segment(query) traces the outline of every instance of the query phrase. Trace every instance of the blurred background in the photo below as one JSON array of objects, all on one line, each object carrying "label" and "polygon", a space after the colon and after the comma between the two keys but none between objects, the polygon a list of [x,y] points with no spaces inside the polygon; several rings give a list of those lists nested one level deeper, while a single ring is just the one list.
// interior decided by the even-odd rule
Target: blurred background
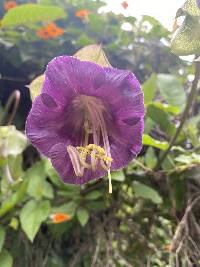
[{"label": "blurred background", "polygon": [[[185,17],[193,16],[182,9],[180,20],[175,19],[178,9],[184,4],[184,0],[153,1],[137,0],[93,0],[70,0],[6,1],[0,0],[0,173],[1,181],[0,202],[0,267],[107,267],[122,266],[145,267],[200,266],[200,230],[199,204],[187,210],[187,202],[192,203],[200,188],[199,176],[200,150],[199,142],[200,100],[199,91],[195,96],[195,102],[191,102],[189,112],[184,120],[184,125],[173,146],[161,162],[160,161],[183,118],[182,115],[187,105],[195,72],[195,66],[191,61],[193,57],[181,58],[178,53],[172,53],[170,43]],[[113,173],[113,193],[110,197],[107,192],[107,179],[101,179],[80,187],[64,184],[60,180],[48,159],[41,157],[38,153],[28,142],[24,133],[24,129],[26,118],[31,108],[35,85],[28,90],[33,80],[44,73],[46,66],[51,59],[60,55],[73,55],[81,48],[93,44],[101,45],[111,65],[116,68],[129,70],[134,73],[142,85],[146,110],[143,148],[139,156],[126,169]],[[180,56],[199,55],[199,50],[182,52]],[[199,28],[195,31],[196,44],[200,45],[200,33]],[[197,9],[196,0],[191,1],[192,5]],[[8,170],[14,181],[9,180]],[[187,42],[183,43],[184,48],[189,46]],[[179,225],[183,217],[185,223]]]},{"label": "blurred background", "polygon": [[[28,84],[38,75],[44,72],[46,65],[53,57],[64,54],[73,55],[77,50],[86,45],[97,43],[102,45],[112,65],[113,66],[132,70],[142,83],[151,73],[161,68],[160,72],[166,72],[169,66],[165,61],[167,55],[167,39],[168,35],[171,31],[177,8],[181,1],[170,1],[163,6],[162,1],[155,0],[150,2],[133,0],[131,1],[107,1],[107,4],[102,1],[62,1],[40,1],[39,4],[52,4],[59,5],[66,11],[67,17],[63,19],[56,20],[56,25],[64,31],[60,34],[47,38],[41,34],[38,36],[39,31],[46,22],[33,23],[25,26],[20,25],[16,28],[2,30],[0,34],[1,56],[0,68],[1,72],[1,97],[4,104],[12,90],[16,89],[20,90],[22,95],[21,99],[22,103],[19,108],[20,116],[20,120],[25,119],[30,108],[31,103],[28,96],[29,92],[23,86]],[[9,10],[9,2],[1,1],[1,17],[5,14],[7,7]],[[15,4],[19,5],[25,3],[25,1],[10,1],[11,5]],[[171,60],[170,64],[178,63],[178,60],[171,55]],[[33,3],[36,1],[27,1],[27,3]],[[162,66],[159,61],[163,61]],[[158,17],[161,22],[157,21]],[[49,18],[49,22],[53,19]]]}]

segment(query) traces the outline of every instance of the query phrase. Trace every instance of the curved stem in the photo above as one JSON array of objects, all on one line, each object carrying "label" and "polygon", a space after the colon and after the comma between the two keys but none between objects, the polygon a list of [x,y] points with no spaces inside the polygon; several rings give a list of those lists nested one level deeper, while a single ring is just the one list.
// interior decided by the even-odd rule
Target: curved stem
[{"label": "curved stem", "polygon": [[8,159],[8,155],[7,151],[8,141],[7,140],[3,141],[3,142],[0,148],[0,156],[6,160],[6,162],[5,166],[3,166],[4,175],[5,175],[7,183],[9,184],[13,184],[14,182],[14,181],[11,174],[9,166],[7,161]]},{"label": "curved stem", "polygon": [[20,92],[19,90],[15,90],[9,97],[4,110],[3,115],[0,121],[0,124],[2,124],[2,122],[8,113],[11,106],[14,100],[14,105],[12,109],[12,111],[8,119],[7,125],[13,124],[12,123],[15,116],[19,105],[20,99]]},{"label": "curved stem", "polygon": [[175,134],[171,140],[168,148],[160,158],[156,167],[155,166],[155,170],[158,170],[165,159],[169,153],[171,149],[175,143],[179,135],[188,116],[197,92],[198,83],[200,76],[200,62],[196,62],[195,65],[195,75],[194,80],[193,80],[191,89],[186,106],[181,118],[179,127],[177,129]]}]

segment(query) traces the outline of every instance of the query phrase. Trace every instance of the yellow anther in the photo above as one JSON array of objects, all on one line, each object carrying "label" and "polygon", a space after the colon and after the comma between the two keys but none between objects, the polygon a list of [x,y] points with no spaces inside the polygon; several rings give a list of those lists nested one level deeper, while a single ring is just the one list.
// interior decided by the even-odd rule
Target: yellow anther
[{"label": "yellow anther", "polygon": [[81,148],[77,150],[79,150],[79,151],[87,154],[88,152],[88,150],[84,148]]},{"label": "yellow anther", "polygon": [[104,155],[103,160],[107,162],[112,162],[113,160],[111,157],[105,156]]},{"label": "yellow anther", "polygon": [[98,151],[97,152],[102,155],[106,155],[104,149],[100,148],[96,150]]},{"label": "yellow anther", "polygon": [[84,157],[85,159],[86,155],[90,155],[92,158],[96,159],[98,159],[96,158],[101,159],[105,162],[112,162],[113,160],[112,158],[107,156],[105,150],[101,147],[94,144],[90,144],[85,147],[77,147],[77,149],[80,153],[80,155],[83,159]]},{"label": "yellow anther", "polygon": [[99,153],[101,153],[105,155],[105,150],[101,147],[94,144],[90,144],[86,146],[85,149],[87,149],[89,151],[95,150]]},{"label": "yellow anther", "polygon": [[96,149],[96,145],[92,144],[90,144],[85,147],[85,148],[89,150],[91,150]]}]

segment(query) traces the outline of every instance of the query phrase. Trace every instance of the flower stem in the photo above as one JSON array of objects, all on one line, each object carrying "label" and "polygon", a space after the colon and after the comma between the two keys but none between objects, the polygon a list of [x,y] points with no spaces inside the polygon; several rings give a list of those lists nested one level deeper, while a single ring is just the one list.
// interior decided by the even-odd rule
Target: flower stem
[{"label": "flower stem", "polygon": [[1,126],[2,124],[2,123],[8,113],[11,106],[14,100],[14,106],[10,115],[8,119],[7,125],[13,124],[12,123],[15,116],[19,105],[20,99],[20,92],[19,90],[15,90],[9,97],[4,110],[1,120],[0,121]]},{"label": "flower stem", "polygon": [[156,170],[158,170],[165,159],[169,153],[171,149],[175,143],[182,129],[185,122],[188,117],[189,113],[196,95],[198,87],[198,83],[200,76],[200,62],[196,62],[195,65],[195,75],[194,80],[193,80],[191,89],[186,106],[181,118],[179,127],[177,129],[175,134],[171,140],[168,148],[163,154],[160,158],[155,169]]}]

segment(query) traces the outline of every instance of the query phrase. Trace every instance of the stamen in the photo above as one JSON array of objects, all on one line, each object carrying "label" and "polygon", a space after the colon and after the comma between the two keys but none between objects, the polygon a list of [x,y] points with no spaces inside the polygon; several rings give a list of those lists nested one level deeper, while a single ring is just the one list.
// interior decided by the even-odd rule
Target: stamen
[{"label": "stamen", "polygon": [[107,156],[104,149],[101,147],[94,144],[90,144],[85,147],[78,147],[76,148],[79,153],[82,153],[82,155],[91,155],[91,158],[97,159],[101,159],[105,162],[110,163],[113,161],[112,158]]},{"label": "stamen", "polygon": [[67,145],[67,150],[69,154],[73,167],[74,171],[77,177],[78,176],[83,176],[83,172],[84,170],[81,165],[80,158],[79,154],[75,147],[69,145],[68,147]]},{"label": "stamen", "polygon": [[[97,168],[99,162],[100,167],[108,172],[109,184],[109,193],[112,193],[112,189],[111,176],[110,172],[111,164],[113,160],[111,156],[110,147],[106,123],[105,118],[108,114],[106,107],[102,101],[96,97],[83,95],[79,95],[73,100],[74,108],[84,112],[84,116],[83,135],[82,140],[80,143],[80,147],[70,147],[69,152],[72,163],[76,176],[82,176],[84,172],[84,169],[90,169],[95,172]],[[92,137],[94,144],[88,144]],[[103,148],[99,145],[103,143]],[[90,162],[85,162],[89,160],[90,155]]]}]

